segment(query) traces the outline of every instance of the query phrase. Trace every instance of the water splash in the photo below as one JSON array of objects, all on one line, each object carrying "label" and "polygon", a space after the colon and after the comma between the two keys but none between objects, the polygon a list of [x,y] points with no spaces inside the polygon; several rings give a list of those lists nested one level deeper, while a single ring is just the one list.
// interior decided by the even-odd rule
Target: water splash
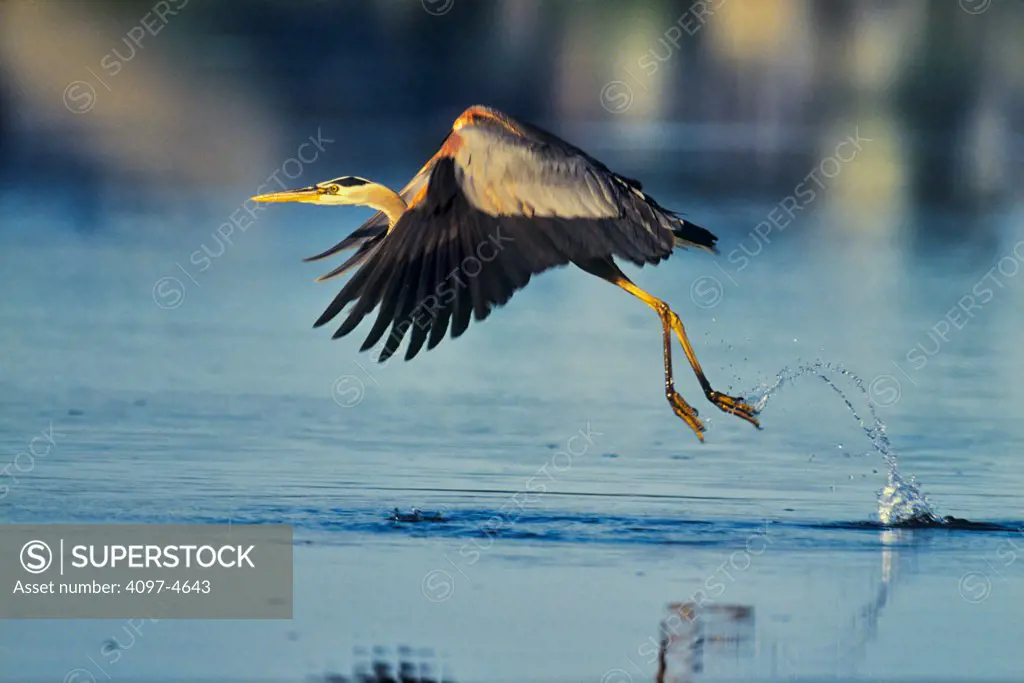
[{"label": "water splash", "polygon": [[[765,384],[752,392],[752,396],[748,399],[757,410],[761,411],[783,386],[802,376],[815,375],[840,396],[875,448],[884,457],[887,467],[887,483],[878,494],[878,516],[881,523],[887,525],[925,524],[942,523],[941,519],[934,514],[926,496],[922,494],[912,476],[906,479],[900,475],[897,455],[886,432],[886,426],[878,416],[863,379],[848,370],[840,364],[820,360],[793,368],[783,368],[772,384]],[[865,420],[859,413],[847,395],[832,379],[836,375],[846,377],[866,397],[870,421]]]},{"label": "water splash", "polygon": [[440,511],[434,512],[425,512],[416,507],[412,507],[410,512],[406,513],[396,507],[388,518],[388,521],[395,522],[413,523],[426,522],[443,522],[447,520]]}]

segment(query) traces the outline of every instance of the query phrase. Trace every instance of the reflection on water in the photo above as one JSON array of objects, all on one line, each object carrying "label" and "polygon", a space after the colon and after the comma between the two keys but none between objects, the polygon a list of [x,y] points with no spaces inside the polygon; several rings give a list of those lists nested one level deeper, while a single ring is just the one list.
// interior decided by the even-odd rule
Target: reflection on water
[{"label": "reflection on water", "polygon": [[351,674],[347,675],[333,672],[307,678],[307,683],[455,683],[455,679],[446,667],[446,663],[429,648],[414,649],[408,646],[398,646],[396,656],[392,656],[388,648],[381,646],[373,646],[371,655],[366,648],[353,648],[353,662]]},{"label": "reflection on water", "polygon": [[852,668],[863,659],[866,646],[877,637],[880,617],[883,610],[891,598],[898,572],[899,548],[901,543],[908,543],[908,537],[912,537],[913,531],[887,529],[881,532],[880,539],[882,545],[881,558],[881,569],[874,597],[866,602],[856,613],[850,614],[847,618],[848,629],[840,633],[838,642],[844,643],[841,654],[837,659],[837,665]]},{"label": "reflection on water", "polygon": [[[655,683],[698,683],[705,680],[742,680],[744,676],[768,676],[781,680],[813,665],[825,664],[833,675],[856,675],[869,645],[877,639],[882,614],[892,598],[898,575],[900,547],[913,542],[913,530],[883,530],[878,535],[880,565],[873,573],[873,588],[863,601],[854,600],[830,617],[835,629],[816,628],[800,637],[788,632],[788,621],[777,614],[757,622],[755,605],[700,600],[668,603],[658,628],[658,638],[639,646],[635,651],[641,658],[656,651],[656,668],[650,678]],[[371,653],[366,647],[353,647],[350,676],[334,672],[308,678],[308,683],[429,683],[454,681],[450,663],[440,658],[429,648],[415,649],[400,645],[394,658],[387,647],[374,646]],[[622,669],[610,669],[601,679],[603,683],[640,682],[647,679],[637,671],[632,673]],[[793,603],[789,608],[798,614],[801,606]],[[702,595],[702,587],[693,592]],[[595,632],[604,628],[598,623]],[[628,662],[636,669],[634,660]]]},{"label": "reflection on water", "polygon": [[375,645],[371,654],[366,647],[352,647],[352,664],[350,676],[334,672],[321,675],[308,677],[305,683],[455,683],[455,679],[444,661],[429,647],[415,649],[407,645],[399,645],[394,656],[387,647]]},{"label": "reflection on water", "polygon": [[755,624],[753,607],[744,605],[687,603],[670,603],[667,608],[669,613],[660,626],[661,638],[657,672],[655,678],[656,683],[692,683],[703,670],[705,656],[738,659],[753,656],[755,639],[754,628]]},{"label": "reflection on water", "polygon": [[[760,673],[782,678],[806,669],[808,662],[827,662],[835,675],[858,673],[858,663],[864,660],[868,645],[878,637],[880,618],[893,593],[897,576],[900,545],[908,543],[913,531],[887,530],[880,531],[880,568],[873,593],[862,603],[854,602],[843,611],[834,614],[835,631],[817,630],[813,635],[794,638],[775,619],[762,620],[759,629],[755,619],[755,606],[718,603],[670,603],[660,626],[661,639],[655,683],[697,683],[707,671],[713,680],[722,675]],[[823,643],[820,636],[829,632],[835,640]],[[792,605],[793,611],[799,611],[799,605]],[[753,666],[743,667],[744,662]]]}]

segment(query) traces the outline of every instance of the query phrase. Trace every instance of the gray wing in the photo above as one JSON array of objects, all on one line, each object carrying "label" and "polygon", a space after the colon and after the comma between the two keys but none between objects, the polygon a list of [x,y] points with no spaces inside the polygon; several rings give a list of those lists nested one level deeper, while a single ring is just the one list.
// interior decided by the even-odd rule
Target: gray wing
[{"label": "gray wing", "polygon": [[502,125],[486,118],[458,129],[461,143],[452,154],[460,187],[473,207],[492,216],[517,216],[614,221],[617,241],[628,241],[616,255],[641,264],[667,257],[674,246],[693,246],[714,250],[715,236],[664,208],[644,192],[640,183],[615,173],[581,150],[540,128],[504,117],[509,123]]},{"label": "gray wing", "polygon": [[617,176],[568,144],[554,145],[523,137],[490,125],[465,125],[459,131],[460,144],[453,155],[459,184],[473,206],[492,215],[518,215],[555,216],[565,218],[611,218],[620,215],[622,194],[633,189],[626,180]]}]

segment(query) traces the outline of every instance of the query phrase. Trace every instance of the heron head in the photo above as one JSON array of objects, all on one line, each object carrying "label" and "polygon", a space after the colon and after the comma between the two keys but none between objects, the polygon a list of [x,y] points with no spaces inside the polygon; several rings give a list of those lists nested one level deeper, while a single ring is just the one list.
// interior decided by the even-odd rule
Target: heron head
[{"label": "heron head", "polygon": [[325,181],[306,187],[258,195],[251,198],[253,201],[273,203],[293,202],[310,203],[324,206],[345,205],[371,205],[382,187],[365,179],[352,176],[343,176],[331,180]]}]

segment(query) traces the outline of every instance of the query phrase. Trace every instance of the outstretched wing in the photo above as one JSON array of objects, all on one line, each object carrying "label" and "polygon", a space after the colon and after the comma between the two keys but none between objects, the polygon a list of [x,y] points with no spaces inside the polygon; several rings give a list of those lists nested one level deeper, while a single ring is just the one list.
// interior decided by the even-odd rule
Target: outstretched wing
[{"label": "outstretched wing", "polygon": [[642,193],[640,184],[615,174],[591,157],[544,131],[508,119],[473,116],[473,108],[458,119],[452,133],[424,169],[430,171],[425,185],[411,197],[409,207],[392,230],[366,244],[361,266],[316,322],[317,328],[335,318],[350,303],[355,302],[334,338],[349,334],[375,307],[380,309],[361,350],[372,348],[389,331],[378,360],[390,358],[407,334],[412,334],[406,360],[439,344],[450,326],[452,339],[462,335],[473,316],[480,321],[509,300],[535,274],[572,262],[580,263],[617,256],[641,265],[667,258],[685,230],[690,243],[712,249],[715,239],[711,233],[683,221]]}]

